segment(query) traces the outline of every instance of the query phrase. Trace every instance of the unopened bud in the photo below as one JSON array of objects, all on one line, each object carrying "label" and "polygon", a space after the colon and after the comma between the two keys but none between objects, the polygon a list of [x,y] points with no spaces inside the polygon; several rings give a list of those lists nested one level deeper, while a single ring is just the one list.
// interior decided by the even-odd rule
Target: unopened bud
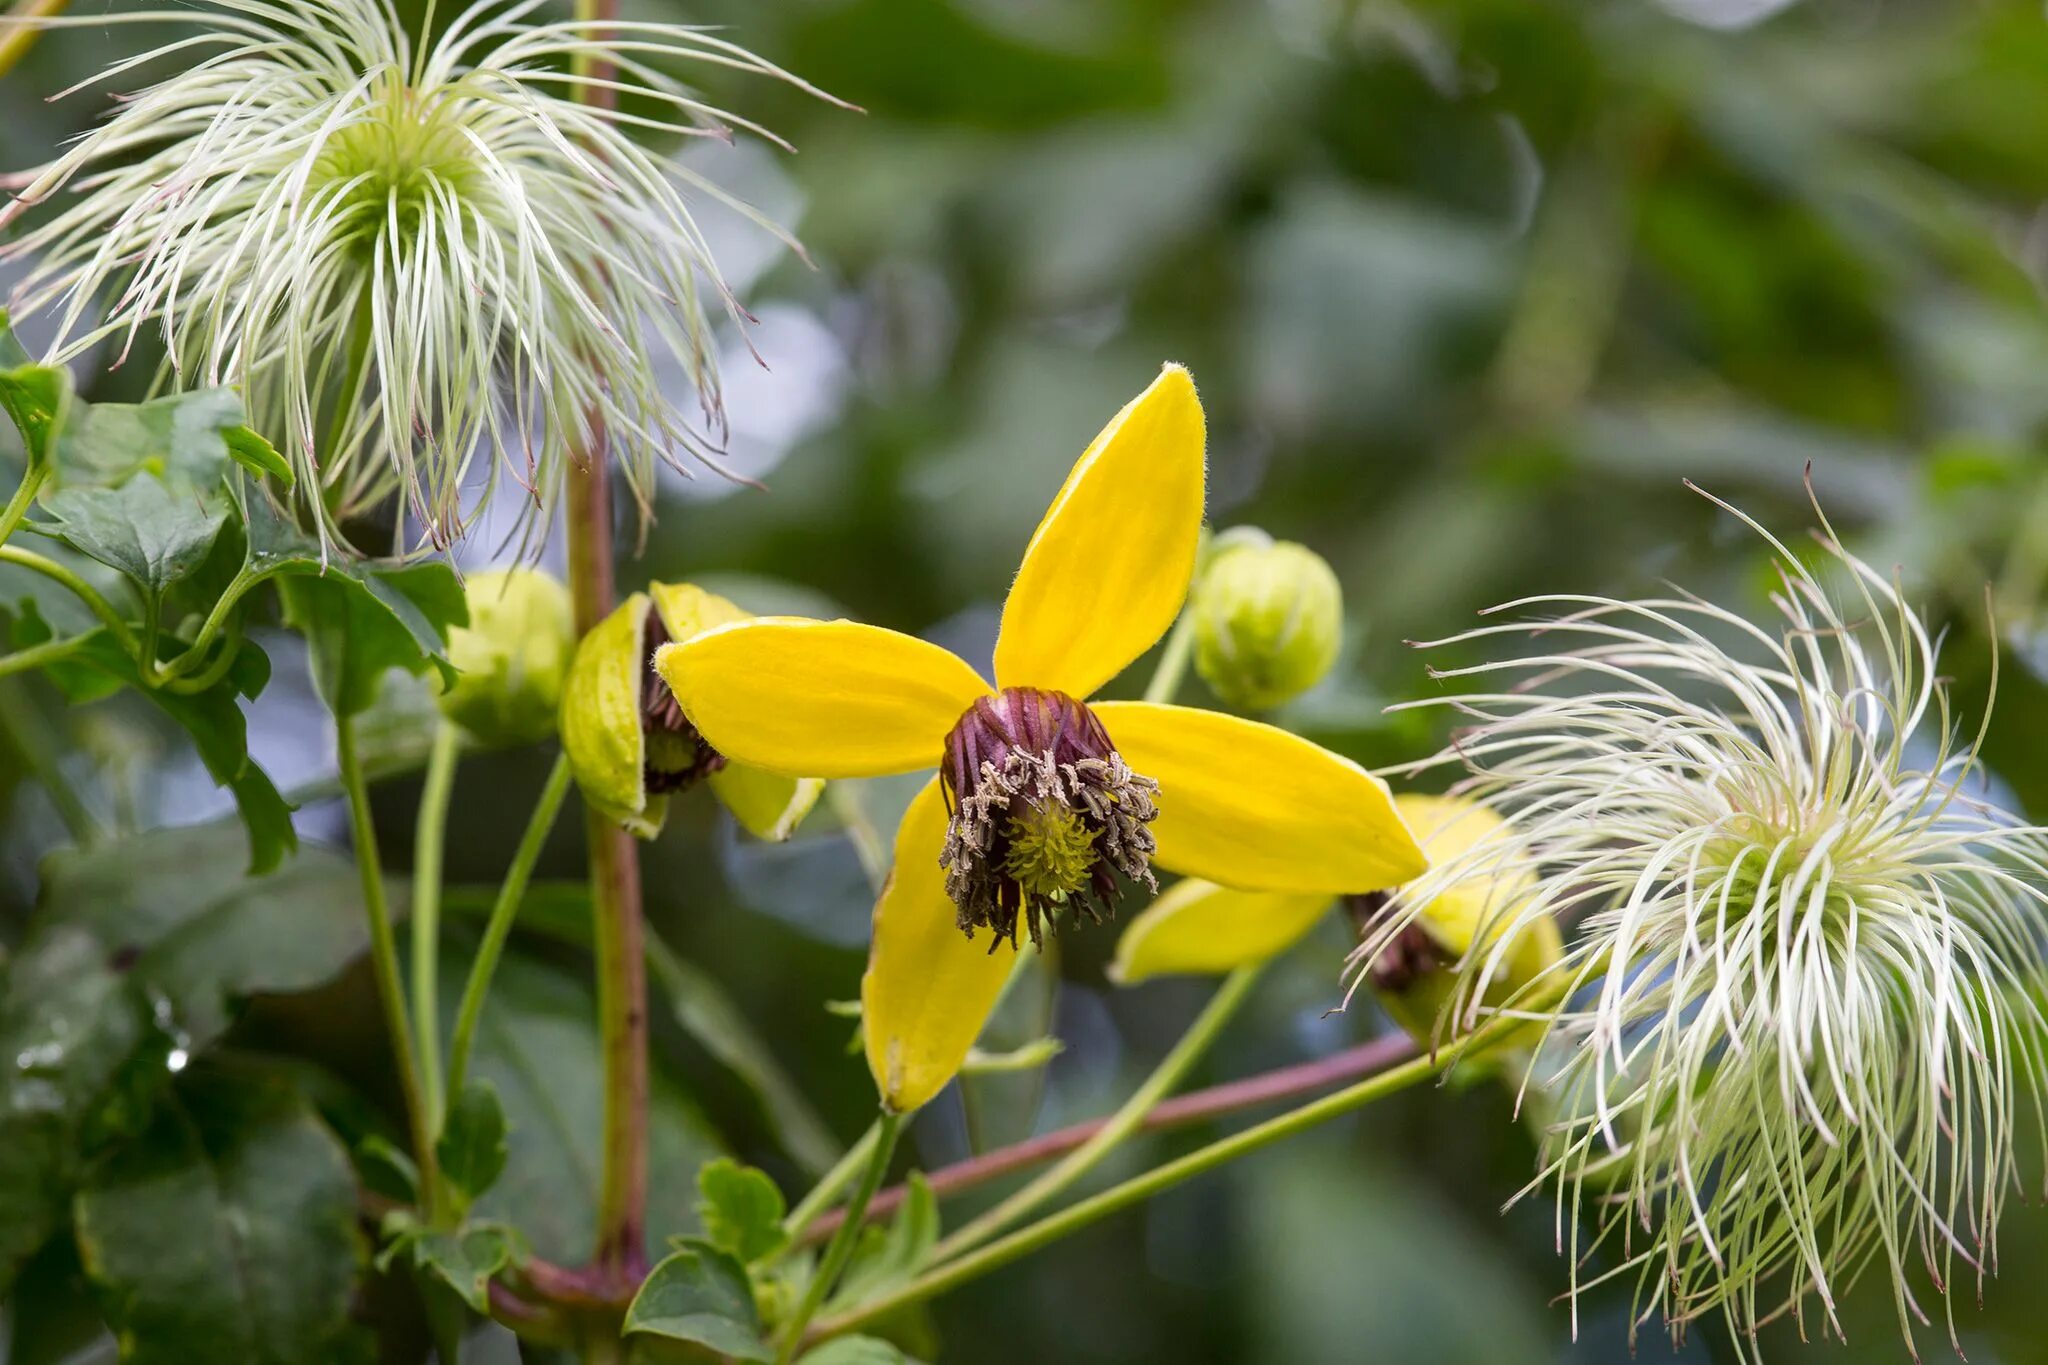
[{"label": "unopened bud", "polygon": [[470,624],[451,630],[446,653],[459,675],[438,699],[441,711],[485,745],[509,746],[538,742],[554,732],[561,691],[574,645],[571,601],[564,586],[539,569],[515,568],[480,572],[469,577],[466,593]]},{"label": "unopened bud", "polygon": [[1343,618],[1342,590],[1332,569],[1320,555],[1297,543],[1275,541],[1255,528],[1236,528],[1219,537],[1194,589],[1196,669],[1216,694],[1231,705],[1251,710],[1270,710],[1319,683],[1335,663],[1341,642]]}]

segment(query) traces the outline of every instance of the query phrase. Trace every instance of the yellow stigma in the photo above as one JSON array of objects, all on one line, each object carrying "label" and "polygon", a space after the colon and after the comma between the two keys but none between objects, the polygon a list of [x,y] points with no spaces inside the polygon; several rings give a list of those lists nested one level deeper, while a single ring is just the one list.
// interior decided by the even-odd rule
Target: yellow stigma
[{"label": "yellow stigma", "polygon": [[1093,833],[1077,812],[1050,800],[1043,805],[1023,804],[1009,822],[1010,847],[1004,862],[1004,871],[1027,896],[1038,896],[1057,902],[1085,887],[1096,858]]}]

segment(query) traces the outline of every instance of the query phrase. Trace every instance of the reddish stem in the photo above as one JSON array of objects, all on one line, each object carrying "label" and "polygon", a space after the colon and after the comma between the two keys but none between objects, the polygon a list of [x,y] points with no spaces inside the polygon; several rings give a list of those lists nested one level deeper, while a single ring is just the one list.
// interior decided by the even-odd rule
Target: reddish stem
[{"label": "reddish stem", "polygon": [[[1384,1069],[1414,1056],[1417,1045],[1405,1035],[1396,1032],[1323,1059],[1293,1065],[1163,1101],[1146,1115],[1141,1126],[1144,1131],[1169,1129],[1316,1091]],[[935,1194],[943,1196],[1058,1157],[1083,1145],[1109,1121],[1105,1118],[1082,1122],[991,1151],[929,1173],[925,1180]],[[908,1187],[900,1184],[879,1192],[866,1207],[866,1220],[883,1218],[902,1204]],[[811,1244],[829,1238],[844,1219],[844,1210],[834,1210],[820,1217],[804,1232],[803,1241]]]}]

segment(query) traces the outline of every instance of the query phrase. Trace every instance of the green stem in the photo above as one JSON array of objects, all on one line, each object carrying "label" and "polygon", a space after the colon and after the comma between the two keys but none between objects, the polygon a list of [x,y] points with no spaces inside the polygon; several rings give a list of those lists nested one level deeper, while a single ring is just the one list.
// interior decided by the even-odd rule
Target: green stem
[{"label": "green stem", "polygon": [[491,980],[511,932],[536,863],[567,794],[573,776],[565,754],[558,757],[529,820],[488,919],[462,994],[449,1049],[446,1085],[447,1104],[452,1105],[465,1082],[476,1033]]},{"label": "green stem", "polygon": [[1207,1145],[1055,1213],[1008,1236],[927,1273],[899,1289],[818,1324],[810,1336],[819,1339],[840,1334],[981,1277],[1093,1223],[1214,1168],[1361,1107],[1447,1070],[1452,1064],[1516,1026],[1516,1021],[1497,1019],[1432,1055],[1424,1055],[1287,1113]]},{"label": "green stem", "polygon": [[50,578],[71,591],[101,620],[126,653],[136,654],[136,641],[128,623],[106,598],[81,576],[65,566],[40,554],[11,545],[0,545],[0,563],[12,563]]},{"label": "green stem", "polygon": [[353,844],[369,926],[371,955],[377,987],[392,1045],[422,1190],[435,1190],[439,1183],[433,1134],[426,1124],[411,1027],[406,1012],[404,986],[365,780],[356,747],[353,716],[336,715],[336,732],[341,778],[348,801]]},{"label": "green stem", "polygon": [[[166,679],[179,678],[192,671],[206,656],[208,649],[227,624],[232,609],[245,594],[269,575],[252,571],[245,566],[236,574],[218,598],[187,649],[163,667],[162,676]],[[221,659],[231,658],[234,650],[228,649],[206,670],[209,674],[222,666]]]},{"label": "green stem", "polygon": [[61,660],[82,648],[90,639],[89,634],[52,640],[0,656],[0,677],[33,670]]},{"label": "green stem", "polygon": [[[29,466],[13,495],[0,514],[0,545],[5,543],[26,515],[37,493],[51,472],[49,464]],[[0,40],[0,52],[4,52],[8,42],[17,35],[10,34]],[[0,73],[4,73],[5,66],[0,64]]]},{"label": "green stem", "polygon": [[783,1229],[793,1246],[813,1222],[823,1214],[869,1158],[874,1145],[879,1141],[882,1122],[879,1118],[784,1218]]},{"label": "green stem", "polygon": [[1258,979],[1263,964],[1249,964],[1233,970],[1173,1048],[1148,1077],[1088,1141],[983,1214],[942,1240],[933,1251],[933,1261],[942,1262],[966,1253],[1067,1189],[1142,1126],[1147,1115],[1178,1086],[1241,1006]]},{"label": "green stem", "polygon": [[1191,657],[1195,630],[1195,613],[1185,607],[1168,636],[1161,658],[1143,695],[1143,700],[1149,703],[1166,703],[1177,693]]},{"label": "green stem", "polygon": [[828,1245],[816,1273],[807,1286],[802,1300],[784,1327],[776,1365],[789,1365],[803,1342],[806,1328],[849,1261],[859,1240],[860,1225],[867,1205],[883,1182],[901,1130],[903,1116],[885,1111],[876,1123],[874,1140],[861,1181],[848,1205],[848,1217]]},{"label": "green stem", "polygon": [[412,1014],[417,1027],[420,1076],[428,1130],[438,1135],[443,1121],[441,1056],[439,1043],[438,964],[440,909],[447,817],[461,745],[460,728],[444,717],[436,727],[423,783],[416,826],[411,914],[411,960]]}]

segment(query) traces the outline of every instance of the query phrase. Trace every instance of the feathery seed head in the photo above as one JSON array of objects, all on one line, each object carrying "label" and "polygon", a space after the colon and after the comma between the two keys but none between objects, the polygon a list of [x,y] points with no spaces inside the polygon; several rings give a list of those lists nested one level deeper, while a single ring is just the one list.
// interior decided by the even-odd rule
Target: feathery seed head
[{"label": "feathery seed head", "polygon": [[[460,492],[472,455],[481,452],[543,508],[570,459],[588,458],[600,422],[643,509],[650,504],[655,462],[717,464],[722,427],[706,300],[739,317],[694,216],[705,201],[725,202],[782,235],[693,170],[635,140],[766,131],[702,102],[661,64],[684,60],[796,80],[732,43],[692,27],[634,21],[535,20],[541,0],[478,4],[417,49],[386,0],[212,0],[203,31],[110,66],[107,81],[157,56],[180,55],[182,69],[130,97],[55,160],[15,178],[23,193],[0,213],[1,224],[67,188],[77,196],[0,248],[0,258],[28,265],[12,302],[18,314],[50,311],[58,324],[52,359],[67,360],[108,339],[122,358],[145,327],[160,335],[169,363],[158,383],[243,387],[253,420],[292,460],[323,530],[401,490],[420,540],[443,546],[462,534]],[[695,386],[699,412],[684,413],[657,380],[665,358],[678,363]],[[192,20],[189,11],[42,20],[46,26]],[[630,112],[576,98],[628,89],[643,97]]]},{"label": "feathery seed head", "polygon": [[1526,881],[1534,892],[1501,906],[1496,946],[1546,914],[1578,929],[1553,972],[1504,1001],[1493,987],[1510,970],[1504,946],[1466,956],[1448,1016],[1461,1028],[1484,1014],[1528,1015],[1547,1032],[1534,1077],[1546,1109],[1538,1181],[1555,1192],[1559,1248],[1572,1258],[1572,1296],[1609,1277],[1633,1278],[1638,1322],[1660,1314],[1674,1335],[1718,1312],[1746,1351],[1759,1324],[1788,1312],[1839,1336],[1838,1296],[1873,1265],[1890,1280],[1902,1331],[1928,1321],[1927,1290],[1944,1302],[1958,1276],[1992,1272],[1997,1218],[2018,1177],[2017,1130],[2041,1134],[2043,935],[2048,840],[1973,789],[1976,740],[1957,741],[1929,634],[1894,585],[1842,548],[1822,518],[1819,544],[1839,570],[1825,580],[1745,516],[1780,554],[1774,630],[1686,594],[1638,601],[1552,596],[1508,604],[1547,618],[1481,627],[1444,644],[1520,636],[1534,652],[1443,674],[1510,683],[1439,700],[1471,719],[1449,750],[1415,766],[1463,765],[1458,789],[1503,813],[1504,829],[1397,891],[1350,963],[1353,988],[1431,902],[1473,876]]}]

